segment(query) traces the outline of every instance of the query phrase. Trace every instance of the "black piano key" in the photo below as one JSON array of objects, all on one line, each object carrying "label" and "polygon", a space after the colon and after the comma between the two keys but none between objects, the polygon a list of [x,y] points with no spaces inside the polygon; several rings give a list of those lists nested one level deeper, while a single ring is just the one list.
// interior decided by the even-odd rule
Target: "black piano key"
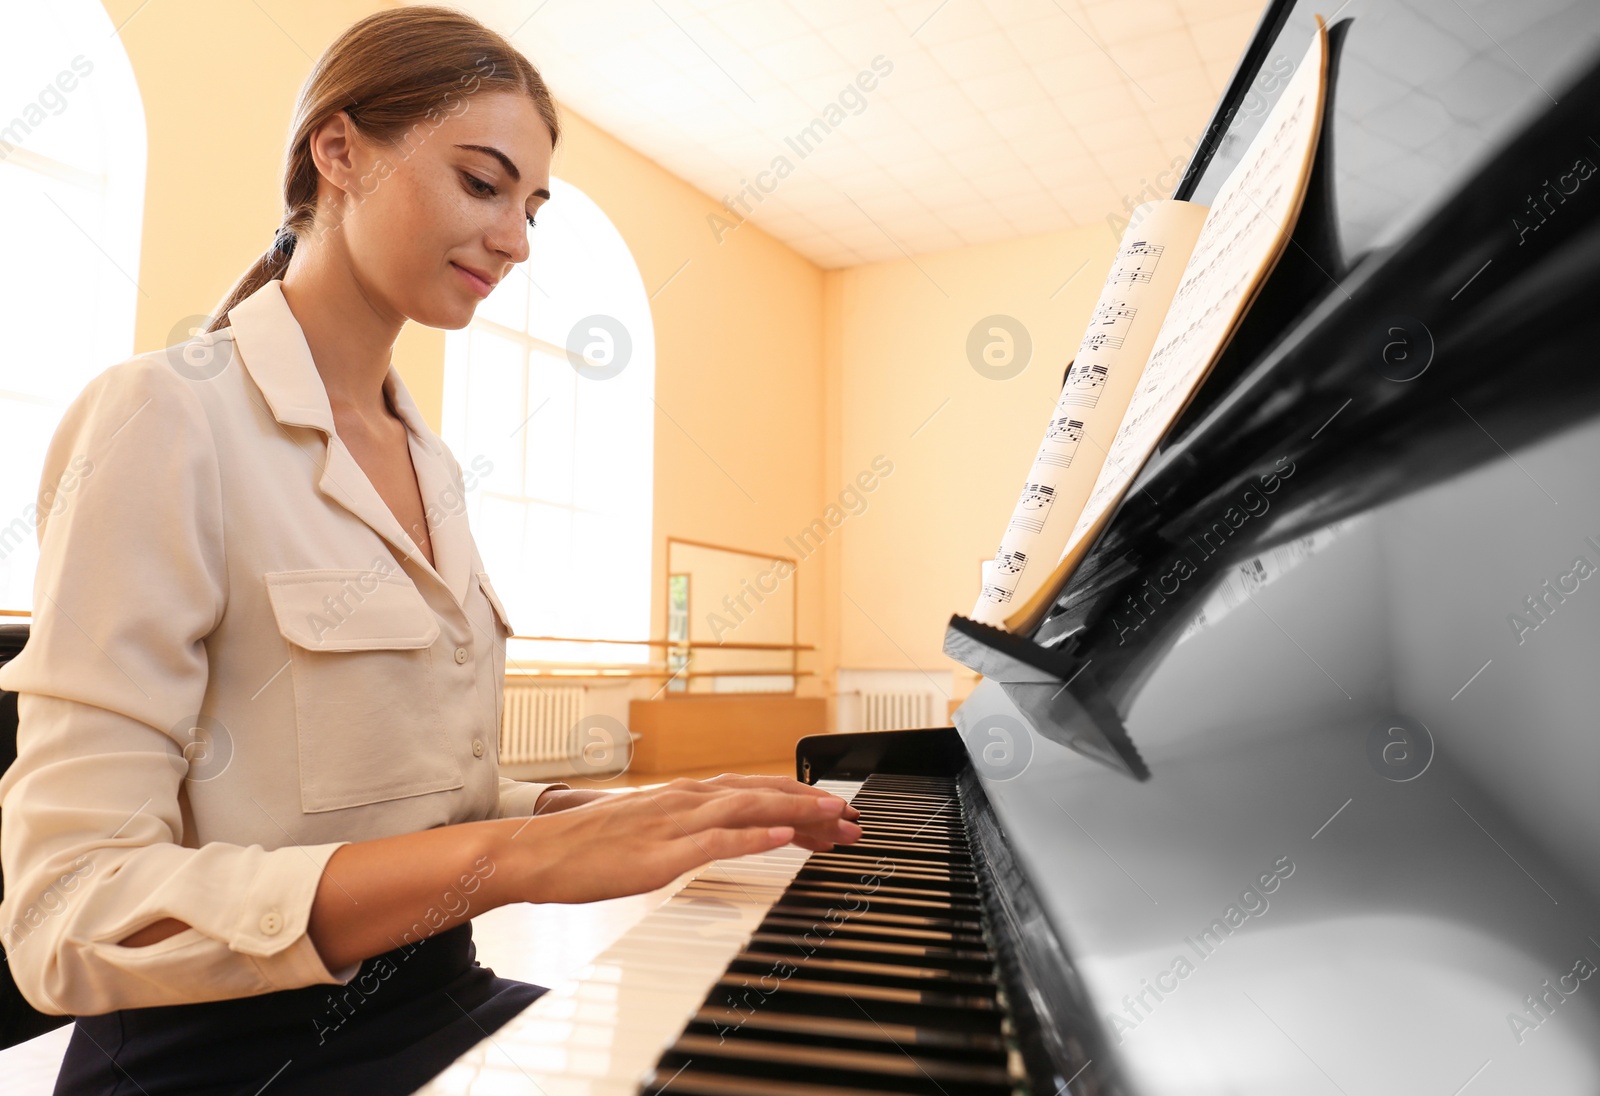
[{"label": "black piano key", "polygon": [[[914,824],[909,821],[899,822],[874,819],[862,828],[865,833],[888,836],[901,840],[966,847],[968,843],[958,831],[942,827]],[[861,825],[861,819],[856,819],[857,824]]]},{"label": "black piano key", "polygon": [[765,931],[787,931],[807,941],[846,938],[900,942],[915,941],[978,948],[986,946],[981,934],[947,929],[914,928],[900,925],[835,923],[830,922],[819,925],[816,920],[784,915],[780,912],[766,918],[759,928]]},{"label": "black piano key", "polygon": [[801,1069],[813,1083],[831,1078],[847,1084],[860,1081],[892,1091],[914,1092],[935,1091],[957,1096],[964,1094],[1009,1094],[1011,1086],[1002,1060],[965,1062],[919,1055],[899,1047],[886,1051],[835,1047],[815,1047],[755,1039],[722,1041],[713,1036],[686,1034],[661,1062],[660,1069],[691,1063],[699,1069],[756,1077],[786,1078]]},{"label": "black piano key", "polygon": [[970,896],[954,895],[936,899],[905,897],[881,890],[876,892],[848,891],[843,893],[810,887],[803,881],[797,881],[786,890],[784,897],[793,904],[803,904],[837,910],[846,915],[872,908],[885,912],[924,913],[931,916],[945,916],[966,918],[979,916],[981,905]]},{"label": "black piano key", "polygon": [[[870,895],[881,889],[932,887],[946,893],[957,893],[976,901],[978,893],[974,877],[961,868],[953,874],[947,861],[888,861],[863,863],[858,859],[834,856],[830,853],[817,852],[795,876],[790,885],[799,886],[826,881],[842,893]],[[738,890],[738,884],[716,881],[701,884],[697,880],[694,885],[703,889]]]},{"label": "black piano key", "polygon": [[952,1001],[950,995],[931,995],[866,987],[857,992],[849,985],[821,983],[813,985],[791,978],[780,983],[742,975],[725,982],[720,981],[703,1003],[704,1008],[726,1008],[747,1016],[761,1014],[823,1017],[838,1020],[861,1020],[888,1025],[895,1024],[933,1031],[957,1032],[1001,1037],[1004,1014],[991,999],[987,1008],[968,1007],[963,998]]},{"label": "black piano key", "polygon": [[829,902],[847,911],[853,906],[865,903],[875,906],[882,904],[897,909],[905,909],[977,911],[981,908],[975,899],[953,896],[913,896],[900,893],[894,888],[881,887],[871,892],[849,891],[839,892],[823,888],[815,888],[798,881],[786,892],[794,896]]},{"label": "black piano key", "polygon": [[838,920],[868,925],[892,925],[949,930],[977,934],[981,932],[981,924],[976,918],[968,919],[956,915],[932,916],[920,913],[901,913],[875,908],[852,911],[798,897],[792,898],[781,898],[773,905],[773,912],[795,917],[811,916],[826,923],[831,920],[826,915],[830,913],[840,914]]},{"label": "black piano key", "polygon": [[970,868],[926,859],[915,860],[895,857],[867,858],[839,852],[838,849],[811,854],[816,867],[840,869],[855,873],[866,881],[862,884],[868,887],[873,879],[940,879],[968,886],[976,886],[976,875]]},{"label": "black piano key", "polygon": [[871,887],[893,884],[974,896],[978,893],[975,884],[958,879],[952,880],[949,875],[926,871],[864,872],[861,867],[828,863],[814,858],[796,874],[796,882],[828,881],[864,893],[871,893]]},{"label": "black piano key", "polygon": [[[771,1078],[750,1078],[726,1075],[684,1065],[671,1070],[659,1068],[642,1090],[645,1096],[886,1096],[893,1092],[904,1091],[877,1087],[869,1088]],[[928,1093],[935,1093],[937,1089],[929,1088]]]},{"label": "black piano key", "polygon": [[751,938],[750,947],[770,950],[799,949],[816,946],[824,953],[853,953],[872,954],[882,957],[899,956],[913,962],[931,962],[947,965],[967,964],[973,969],[989,969],[994,961],[992,955],[981,949],[966,950],[930,945],[840,939],[832,938],[824,943],[813,945],[803,944],[798,934],[757,931]]},{"label": "black piano key", "polygon": [[970,856],[965,850],[957,851],[936,848],[909,842],[873,841],[864,835],[862,839],[852,844],[841,844],[826,852],[817,854],[835,858],[843,856],[859,859],[876,859],[880,857],[889,862],[904,861],[948,861],[952,866],[963,867],[970,865]]},{"label": "black piano key", "polygon": [[976,892],[953,893],[951,890],[880,882],[870,889],[859,884],[823,878],[803,877],[797,874],[793,886],[805,888],[809,891],[823,891],[834,892],[841,896],[858,895],[869,897],[876,895],[906,899],[962,900],[978,905]]},{"label": "black piano key", "polygon": [[999,1036],[983,1032],[876,1022],[864,1017],[832,1017],[763,1010],[747,1013],[732,1009],[706,1006],[697,1013],[691,1025],[693,1030],[727,1037],[728,1032],[759,1031],[770,1037],[786,1036],[822,1041],[833,1040],[862,1043],[894,1043],[904,1046],[914,1046],[926,1052],[985,1053],[1004,1054],[1005,1044]]},{"label": "black piano key", "polygon": [[[994,997],[980,992],[964,993],[922,988],[908,988],[874,985],[858,981],[831,981],[818,977],[796,977],[782,981],[768,996],[780,996],[786,993],[831,998],[857,999],[906,1006],[985,1013],[997,1012],[998,1005]],[[748,991],[759,983],[751,983],[749,975],[728,973],[719,978],[718,985],[726,989],[736,988]]]},{"label": "black piano key", "polygon": [[904,962],[883,962],[872,958],[821,954],[797,956],[761,950],[747,950],[737,956],[731,969],[749,970],[753,968],[760,972],[778,963],[790,963],[809,973],[824,971],[880,976],[911,982],[963,984],[969,988],[994,986],[993,972],[953,969],[931,964],[915,964]]}]

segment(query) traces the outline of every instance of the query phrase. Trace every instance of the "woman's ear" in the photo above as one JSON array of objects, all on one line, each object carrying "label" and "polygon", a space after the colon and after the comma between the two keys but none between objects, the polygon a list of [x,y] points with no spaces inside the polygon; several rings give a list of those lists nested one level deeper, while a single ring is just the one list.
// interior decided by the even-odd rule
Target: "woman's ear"
[{"label": "woman's ear", "polygon": [[365,169],[360,160],[360,137],[345,110],[339,110],[321,123],[312,134],[309,141],[309,150],[319,173],[338,189],[348,194],[358,191],[357,182]]}]

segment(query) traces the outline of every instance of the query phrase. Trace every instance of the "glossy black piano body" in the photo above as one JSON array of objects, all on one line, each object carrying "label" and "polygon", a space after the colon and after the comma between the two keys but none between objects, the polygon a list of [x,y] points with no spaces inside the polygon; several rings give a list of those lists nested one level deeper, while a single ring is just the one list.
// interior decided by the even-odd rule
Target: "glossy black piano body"
[{"label": "glossy black piano body", "polygon": [[[1330,103],[1309,194],[1291,246],[1226,353],[1040,625],[1021,637],[953,617],[945,652],[985,675],[948,729],[806,739],[797,758],[804,780],[920,772],[957,776],[1032,1092],[1129,1094],[1438,1093],[1448,1096],[1600,1092],[1600,694],[1600,5],[1591,0],[1352,0],[1330,18]],[[1207,202],[1266,112],[1248,107],[1306,47],[1317,6],[1284,1],[1270,7],[1176,196]]]}]

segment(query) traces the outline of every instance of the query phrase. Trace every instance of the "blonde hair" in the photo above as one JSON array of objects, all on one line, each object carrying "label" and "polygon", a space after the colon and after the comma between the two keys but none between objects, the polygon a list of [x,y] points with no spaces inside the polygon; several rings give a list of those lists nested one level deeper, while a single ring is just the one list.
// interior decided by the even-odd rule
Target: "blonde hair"
[{"label": "blonde hair", "polygon": [[460,112],[455,105],[481,90],[510,90],[527,94],[550,131],[553,147],[560,142],[560,125],[553,99],[537,69],[503,36],[468,15],[444,6],[416,5],[380,11],[355,22],[323,52],[303,86],[296,105],[284,166],[283,190],[285,214],[278,238],[228,292],[206,331],[227,327],[230,309],[286,270],[294,239],[314,226],[319,175],[310,150],[310,137],[320,125],[342,108],[360,133],[386,149],[410,144],[413,130],[426,137],[429,122],[436,128],[443,115]]}]

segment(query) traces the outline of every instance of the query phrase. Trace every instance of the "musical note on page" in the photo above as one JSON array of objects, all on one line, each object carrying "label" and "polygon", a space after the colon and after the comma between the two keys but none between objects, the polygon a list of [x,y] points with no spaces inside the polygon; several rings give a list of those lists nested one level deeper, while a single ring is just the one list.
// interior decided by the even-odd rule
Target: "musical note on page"
[{"label": "musical note on page", "polygon": [[1105,349],[1121,349],[1138,310],[1120,299],[1103,300],[1091,316],[1089,329],[1080,345],[1079,354],[1090,353]]},{"label": "musical note on page", "polygon": [[1106,365],[1085,363],[1080,360],[1072,368],[1066,380],[1066,394],[1061,402],[1078,406],[1093,407],[1097,403],[1100,392],[1107,381],[1109,370]]},{"label": "musical note on page", "polygon": [[1009,527],[1036,532],[1041,532],[1055,497],[1055,490],[1051,485],[1039,483],[1030,483],[1025,486],[1015,514]]},{"label": "musical note on page", "polygon": [[1107,280],[1108,285],[1122,284],[1149,283],[1164,251],[1164,246],[1140,240],[1121,250]]}]

